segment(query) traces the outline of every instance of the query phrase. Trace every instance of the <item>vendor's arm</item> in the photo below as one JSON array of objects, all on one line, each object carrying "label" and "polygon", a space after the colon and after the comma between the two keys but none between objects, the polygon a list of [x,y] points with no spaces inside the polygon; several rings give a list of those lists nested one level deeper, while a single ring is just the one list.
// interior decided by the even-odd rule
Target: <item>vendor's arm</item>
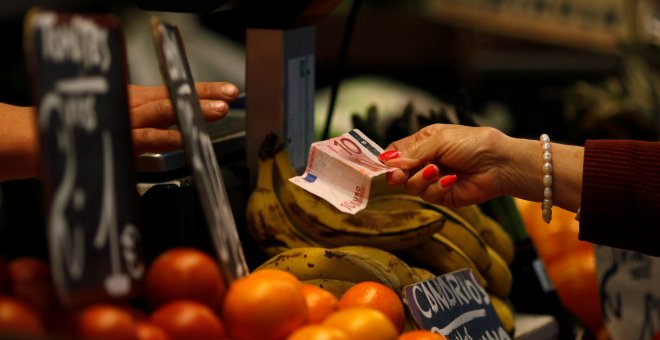
[{"label": "vendor's arm", "polygon": [[36,137],[37,135],[34,110],[32,107],[21,107],[0,103],[0,180],[33,177],[37,172],[37,164],[38,154],[37,141]]},{"label": "vendor's arm", "polygon": [[[162,86],[146,86],[128,85],[130,116],[134,151],[135,155],[147,152],[164,152],[182,148],[182,140],[179,132],[167,128],[175,123],[175,118],[166,88]],[[33,107],[21,107],[0,103],[0,180],[20,179],[38,176],[39,170],[38,162],[39,154],[38,134],[35,122],[35,111]],[[239,91],[233,84],[221,82],[196,83],[197,90],[205,120],[212,121],[222,118],[229,110],[228,104],[232,102],[237,98]]]}]

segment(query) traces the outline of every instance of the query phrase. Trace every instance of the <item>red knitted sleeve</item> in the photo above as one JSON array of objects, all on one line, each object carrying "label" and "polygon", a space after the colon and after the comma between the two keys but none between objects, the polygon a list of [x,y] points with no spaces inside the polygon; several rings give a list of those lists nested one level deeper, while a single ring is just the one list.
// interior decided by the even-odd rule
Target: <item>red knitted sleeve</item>
[{"label": "red knitted sleeve", "polygon": [[580,226],[579,239],[595,243],[620,248],[630,249],[660,257],[660,143],[625,140],[591,140],[586,142],[584,158]]}]

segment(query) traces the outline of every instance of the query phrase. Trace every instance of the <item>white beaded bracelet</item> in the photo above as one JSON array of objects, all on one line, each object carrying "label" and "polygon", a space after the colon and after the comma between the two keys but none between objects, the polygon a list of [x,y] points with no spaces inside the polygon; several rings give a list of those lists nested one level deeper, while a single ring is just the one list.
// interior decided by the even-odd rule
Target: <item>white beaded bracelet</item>
[{"label": "white beaded bracelet", "polygon": [[542,204],[542,215],[543,219],[547,224],[552,220],[552,192],[553,178],[552,173],[553,171],[550,139],[547,134],[541,134],[540,139],[543,152],[543,170],[544,198]]}]

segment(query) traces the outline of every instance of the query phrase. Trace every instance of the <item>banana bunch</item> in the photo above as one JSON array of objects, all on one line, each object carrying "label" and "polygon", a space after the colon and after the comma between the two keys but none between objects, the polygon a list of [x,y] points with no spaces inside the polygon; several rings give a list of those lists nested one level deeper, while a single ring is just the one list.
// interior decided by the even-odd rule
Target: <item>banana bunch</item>
[{"label": "banana bunch", "polygon": [[308,192],[288,180],[296,174],[283,143],[277,136],[271,135],[263,142],[260,152],[257,186],[249,198],[247,206],[247,225],[251,234],[267,256],[271,257],[284,251],[301,247],[323,247],[328,248],[352,245],[366,246],[391,251],[398,251],[401,256],[420,265],[438,275],[469,267],[481,282],[494,294],[504,297],[510,293],[512,278],[508,265],[512,261],[514,253],[513,241],[497,222],[481,212],[477,206],[453,209],[429,203],[416,196],[377,189],[388,185],[375,185],[376,197],[371,197],[367,208],[353,215],[341,212],[324,200]]},{"label": "banana bunch", "polygon": [[[269,268],[276,268],[288,271],[305,283],[324,288],[340,299],[344,292],[358,282],[371,281],[383,284],[393,289],[402,298],[405,286],[435,277],[433,273],[425,269],[412,267],[392,253],[381,249],[365,246],[356,245],[332,248],[314,247],[301,247],[284,251],[268,260],[256,269]],[[417,329],[416,323],[407,309],[404,330]]]},{"label": "banana bunch", "polygon": [[[390,186],[376,180],[372,186],[372,195],[366,208],[354,215],[341,212],[324,200],[291,183],[288,179],[297,175],[281,140],[276,135],[269,135],[260,148],[257,186],[250,196],[247,205],[247,225],[252,236],[269,258],[260,268],[277,268],[287,270],[303,281],[322,287],[339,296],[357,281],[376,281],[390,287],[401,294],[406,285],[465,268],[471,269],[480,283],[495,297],[504,299],[510,294],[513,278],[508,265],[512,262],[515,251],[513,240],[498,222],[486,215],[475,205],[462,208],[449,208],[429,203],[416,196],[404,194]],[[501,318],[510,321],[511,310],[501,302],[496,309]],[[512,327],[509,322],[507,330]]]},{"label": "banana bunch", "polygon": [[258,161],[259,163],[259,170],[256,187],[249,197],[246,210],[247,214],[247,226],[250,233],[253,238],[265,254],[270,257],[291,248],[310,246],[316,246],[320,244],[312,240],[295,228],[286,213],[279,198],[276,193],[273,174],[274,166],[274,159],[271,157],[260,157]]},{"label": "banana bunch", "polygon": [[515,321],[513,309],[504,299],[500,298],[493,294],[489,294],[489,298],[492,306],[499,318],[505,330],[508,334],[513,335],[515,330]]},{"label": "banana bunch", "polygon": [[412,247],[424,241],[443,227],[445,221],[444,214],[438,210],[426,208],[399,208],[387,210],[365,209],[354,215],[341,212],[323,199],[312,194],[290,182],[289,178],[296,176],[287,151],[279,138],[271,134],[262,144],[259,157],[259,170],[256,188],[249,197],[247,205],[247,226],[252,236],[267,255],[272,256],[285,250],[298,247],[313,246],[337,247],[347,245],[365,245],[387,250],[396,250]]},{"label": "banana bunch", "polygon": [[348,281],[335,279],[312,279],[308,280],[304,280],[300,282],[313,285],[327,290],[331,293],[338,299],[343,295],[346,290],[347,290],[355,284],[355,282]]},{"label": "banana bunch", "polygon": [[[304,283],[311,284],[328,290],[339,299],[343,293],[355,284],[364,281],[372,281],[381,283],[391,288],[401,296],[405,286],[433,278],[437,274],[424,268],[411,266],[401,258],[390,252],[381,249],[365,246],[343,246],[334,248],[314,247],[300,247],[283,251],[267,260],[255,270],[266,268],[276,268],[290,272]],[[488,293],[494,309],[504,325],[506,331],[512,334],[515,326],[513,311],[504,299],[493,293]],[[406,315],[406,324],[407,330],[417,328],[410,314]]]},{"label": "banana bunch", "polygon": [[256,270],[263,268],[275,268],[288,271],[304,282],[311,283],[340,294],[353,284],[364,281],[374,281],[390,287],[400,295],[406,285],[422,281],[418,274],[405,262],[391,253],[377,248],[362,246],[344,246],[335,248],[315,247],[300,247],[287,250],[272,257],[259,266]]},{"label": "banana bunch", "polygon": [[479,281],[485,286],[487,290],[500,297],[505,297],[509,295],[513,279],[508,264],[512,261],[515,250],[513,241],[497,222],[488,216],[482,213],[476,205],[463,208],[449,208],[429,203],[416,196],[401,194],[385,194],[371,199],[369,203],[372,209],[388,210],[395,206],[401,207],[434,209],[442,213],[446,220],[443,227],[424,242],[415,247],[403,249],[398,252],[403,258],[423,266],[438,275],[465,268],[471,269]]},{"label": "banana bunch", "polygon": [[429,203],[415,196],[395,193],[387,193],[371,199],[369,203],[372,209],[390,210],[395,206],[410,208],[428,208],[435,209],[444,214],[446,219],[444,226],[427,240],[417,246],[397,251],[399,256],[414,266],[410,267],[424,280],[431,277],[466,268],[471,269],[477,279],[488,291],[492,305],[507,332],[513,334],[515,327],[513,309],[505,300],[511,291],[513,280],[509,265],[513,260],[515,249],[513,240],[497,221],[482,212],[477,205],[460,208],[449,208]]}]

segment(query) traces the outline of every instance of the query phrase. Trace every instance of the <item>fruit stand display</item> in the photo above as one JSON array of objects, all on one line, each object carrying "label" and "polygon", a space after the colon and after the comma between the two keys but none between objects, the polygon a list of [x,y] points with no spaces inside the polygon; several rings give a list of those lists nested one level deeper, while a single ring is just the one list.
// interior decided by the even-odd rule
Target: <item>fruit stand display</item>
[{"label": "fruit stand display", "polygon": [[[58,304],[47,263],[35,258],[19,258],[0,265],[0,286],[5,294],[0,302],[0,332],[11,334],[94,338],[182,339],[222,338],[241,339],[313,339],[324,336],[330,339],[363,339],[370,336],[380,339],[419,339],[424,337],[442,339],[441,335],[419,330],[402,301],[403,287],[443,274],[465,268],[471,268],[486,288],[491,301],[505,328],[512,336],[514,329],[513,311],[505,301],[511,287],[512,277],[507,265],[513,255],[513,243],[496,222],[482,214],[477,207],[449,210],[403,194],[384,194],[375,198],[369,207],[361,213],[371,219],[355,218],[337,211],[323,200],[302,190],[286,186],[291,165],[281,144],[266,144],[262,149],[259,182],[248,203],[248,227],[269,259],[247,276],[226,285],[217,260],[195,248],[172,248],[159,255],[147,268],[139,297],[123,303],[98,303],[70,311]],[[330,215],[317,218],[335,231],[315,234],[303,231],[290,213],[300,213],[294,202],[301,200],[317,208],[306,211],[308,216],[319,211]],[[401,211],[410,211],[409,222],[398,225],[396,233],[375,229],[380,224],[363,224],[371,235],[354,235],[349,228],[359,228],[363,222],[378,218],[401,219]],[[292,189],[287,211],[283,191]],[[355,236],[371,241],[369,246],[356,243]],[[474,227],[467,219],[484,221]]]},{"label": "fruit stand display", "polygon": [[[516,277],[512,269],[518,247],[506,220],[489,215],[477,205],[455,209],[433,204],[385,184],[384,175],[374,179],[367,207],[354,214],[343,213],[324,200],[288,180],[297,175],[285,143],[276,134],[267,135],[259,150],[257,184],[249,193],[245,211],[245,225],[234,225],[215,156],[201,127],[199,112],[191,109],[179,114],[190,123],[183,134],[200,194],[200,203],[214,248],[210,251],[192,246],[171,246],[142,263],[139,251],[139,231],[127,222],[113,235],[118,210],[103,214],[98,227],[109,235],[98,232],[85,243],[73,232],[59,236],[50,266],[45,259],[32,256],[0,257],[0,337],[72,339],[291,339],[373,339],[394,340],[474,338],[512,339],[516,337],[516,312],[510,298]],[[602,328],[593,276],[593,248],[576,241],[575,226],[558,212],[551,226],[539,225],[540,213],[529,203],[517,202],[529,232],[565,307],[594,334]],[[196,100],[183,48],[174,51],[162,42],[178,36],[179,32],[154,20],[154,31],[159,38],[162,67],[174,100],[186,107]],[[104,209],[113,210],[105,193],[114,187],[106,182],[101,192],[77,190],[70,200],[76,209],[99,193]],[[419,320],[421,314],[434,321],[445,313],[453,316],[441,327],[429,327]],[[259,252],[263,261],[248,270],[242,250]],[[235,228],[244,228],[256,248],[240,247]],[[66,181],[51,167],[50,190]],[[482,318],[491,323],[475,332],[469,321]],[[49,205],[56,201],[59,191],[49,192]],[[68,232],[69,223],[49,221]],[[178,65],[167,64],[175,53],[179,53]],[[80,231],[73,213],[70,230]],[[80,244],[93,244],[96,248],[79,251]],[[57,155],[51,157],[55,166],[62,159]],[[181,104],[176,94],[188,95]],[[480,308],[462,312],[472,304]]]},{"label": "fruit stand display", "polygon": [[[257,270],[264,268],[286,270],[304,282],[316,285],[334,292],[340,298],[346,289],[363,282],[375,282],[388,287],[401,296],[405,286],[444,274],[469,267],[486,290],[507,331],[513,334],[514,328],[513,311],[505,301],[510,292],[513,276],[508,266],[515,253],[513,241],[495,220],[483,214],[477,205],[455,210],[431,204],[414,196],[392,191],[384,182],[375,188],[367,208],[353,215],[340,212],[324,200],[292,184],[288,179],[296,174],[287,156],[287,151],[274,135],[262,144],[257,187],[248,200],[247,213],[247,226],[263,252],[270,257]],[[406,327],[417,328],[407,312]]]}]

